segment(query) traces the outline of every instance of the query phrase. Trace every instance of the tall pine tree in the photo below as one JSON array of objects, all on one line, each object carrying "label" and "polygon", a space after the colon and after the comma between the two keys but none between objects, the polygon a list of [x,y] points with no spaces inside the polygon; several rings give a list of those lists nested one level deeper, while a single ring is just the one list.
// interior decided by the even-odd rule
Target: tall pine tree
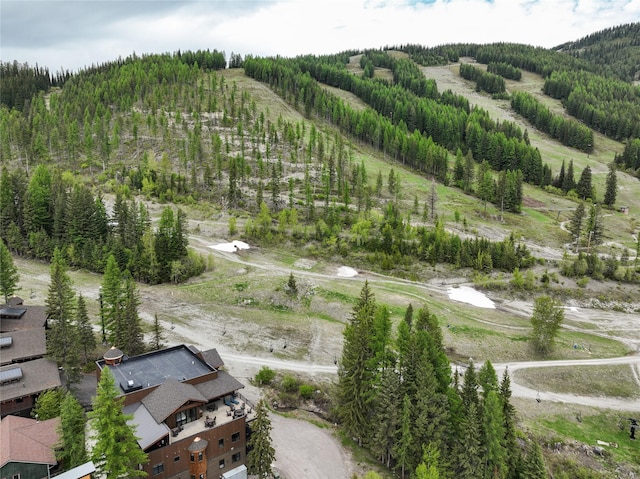
[{"label": "tall pine tree", "polygon": [[115,479],[143,477],[147,474],[137,466],[148,462],[148,457],[139,447],[135,432],[135,427],[127,423],[133,416],[123,414],[123,404],[124,398],[120,398],[112,372],[106,366],[102,371],[96,394],[93,403],[93,410],[88,414],[91,421],[92,440],[95,442],[91,452],[91,459],[94,463],[99,474],[106,479]]},{"label": "tall pine tree", "polygon": [[271,443],[270,432],[272,428],[270,420],[268,416],[268,410],[263,399],[261,399],[256,406],[256,417],[251,426],[252,433],[248,443],[249,452],[247,456],[247,467],[250,474],[256,475],[260,478],[270,477],[272,473],[271,465],[275,459],[275,451]]}]

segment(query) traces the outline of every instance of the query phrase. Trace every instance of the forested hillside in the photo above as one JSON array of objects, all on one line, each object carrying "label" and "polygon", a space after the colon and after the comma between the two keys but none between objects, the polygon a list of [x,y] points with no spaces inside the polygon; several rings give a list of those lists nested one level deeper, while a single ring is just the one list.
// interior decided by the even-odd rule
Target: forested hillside
[{"label": "forested hillside", "polygon": [[[412,44],[390,48],[294,58],[233,55],[228,67],[223,53],[213,50],[133,56],[53,78],[45,68],[3,63],[0,115],[0,238],[14,255],[102,272],[116,281],[122,271],[143,283],[184,282],[207,271],[207,260],[188,247],[187,210],[207,218],[227,214],[229,237],[240,237],[261,248],[278,247],[424,283],[438,274],[472,277],[525,296],[538,292],[583,295],[582,290],[563,292],[557,274],[581,281],[613,279],[619,284],[640,282],[640,263],[629,259],[629,252],[640,252],[636,220],[617,211],[616,195],[632,198],[639,182],[625,174],[626,192],[617,187],[620,169],[637,176],[640,169],[640,89],[613,68],[604,69],[589,57],[515,44],[456,44],[429,48]],[[366,285],[345,330],[345,347],[340,364],[336,414],[345,430],[395,474],[409,475],[431,460],[442,477],[544,477],[540,451],[533,443],[517,442],[508,374],[500,383],[489,361],[476,374],[473,365],[453,377],[436,317],[426,309],[408,310],[394,333],[387,308],[377,305]],[[508,111],[503,120],[451,89],[440,91],[436,80],[425,77],[424,65],[452,65],[468,90]],[[533,92],[511,91],[509,86],[534,73],[543,87]],[[534,239],[545,242],[547,257],[533,255]],[[561,152],[563,156],[543,155],[542,141]],[[147,204],[162,204],[156,219],[151,217]],[[616,229],[605,239],[605,214]],[[637,25],[625,26],[630,39]],[[601,38],[619,38],[612,31]],[[527,340],[509,335],[510,342]]]}]

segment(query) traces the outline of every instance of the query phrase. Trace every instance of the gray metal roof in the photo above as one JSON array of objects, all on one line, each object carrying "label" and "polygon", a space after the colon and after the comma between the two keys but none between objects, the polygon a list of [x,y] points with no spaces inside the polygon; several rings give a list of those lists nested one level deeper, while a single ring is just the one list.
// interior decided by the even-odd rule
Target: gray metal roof
[{"label": "gray metal roof", "polygon": [[170,431],[167,425],[162,422],[158,423],[152,416],[147,408],[142,403],[137,402],[123,408],[123,412],[128,415],[133,415],[133,419],[127,422],[136,426],[136,435],[138,439],[138,443],[143,450],[153,445],[169,434]]},{"label": "gray metal roof", "polygon": [[95,473],[96,469],[93,462],[89,461],[76,467],[69,470],[53,477],[57,479],[76,479],[88,476],[89,475]]}]

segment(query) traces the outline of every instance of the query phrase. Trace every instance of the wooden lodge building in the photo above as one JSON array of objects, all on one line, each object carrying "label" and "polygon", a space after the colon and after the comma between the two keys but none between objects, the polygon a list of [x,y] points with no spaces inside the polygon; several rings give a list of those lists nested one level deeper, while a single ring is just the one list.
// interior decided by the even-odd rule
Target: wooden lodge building
[{"label": "wooden lodge building", "polygon": [[151,479],[217,479],[244,466],[246,459],[246,445],[249,428],[248,423],[255,418],[255,410],[237,391],[245,386],[221,368],[224,364],[216,350],[201,351],[191,346],[181,345],[129,358],[118,349],[112,348],[106,352],[102,360],[96,362],[98,382],[102,369],[109,367],[124,398],[124,413],[132,415],[139,444],[150,460],[143,468]]}]

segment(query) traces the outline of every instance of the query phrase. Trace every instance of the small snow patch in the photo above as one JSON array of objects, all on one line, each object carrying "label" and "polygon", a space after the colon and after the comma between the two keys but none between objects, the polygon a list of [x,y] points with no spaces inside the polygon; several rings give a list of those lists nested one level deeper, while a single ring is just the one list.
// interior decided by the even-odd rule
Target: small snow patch
[{"label": "small snow patch", "polygon": [[226,252],[235,252],[242,249],[249,249],[249,245],[241,241],[235,240],[230,243],[224,243],[216,245],[210,245],[209,247],[216,250]]},{"label": "small snow patch", "polygon": [[339,268],[338,267],[337,276],[342,277],[354,277],[358,275],[358,272],[354,269],[350,267],[344,266],[343,266]]},{"label": "small snow patch", "polygon": [[461,286],[457,288],[449,288],[448,291],[449,298],[455,301],[462,302],[478,307],[482,308],[495,309],[495,303],[486,296],[485,294],[467,286]]}]

